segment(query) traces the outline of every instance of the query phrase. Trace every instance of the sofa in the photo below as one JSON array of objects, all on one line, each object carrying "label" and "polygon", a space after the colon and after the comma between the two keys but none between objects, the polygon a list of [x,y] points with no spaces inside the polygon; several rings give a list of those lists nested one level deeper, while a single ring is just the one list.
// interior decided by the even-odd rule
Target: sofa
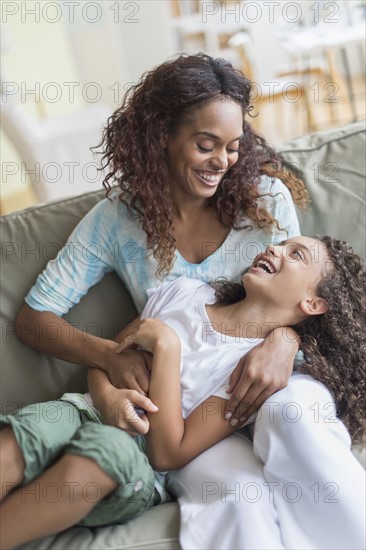
[{"label": "sofa", "polygon": [[[1,405],[3,413],[11,412],[26,404],[58,398],[64,391],[86,391],[86,369],[42,354],[23,345],[15,335],[14,322],[25,295],[48,260],[54,257],[76,224],[103,196],[102,190],[39,206],[1,217],[2,258],[1,313],[2,344],[1,349]],[[298,212],[303,235],[331,234],[351,243],[356,252],[366,257],[365,196],[365,167],[366,135],[364,122],[357,122],[342,128],[313,134],[295,139],[279,149],[286,164],[303,178],[311,195],[311,208],[305,212]],[[173,502],[156,506],[142,516],[124,525],[90,529],[83,527],[75,527],[58,535],[29,543],[21,548],[34,549],[128,549],[169,550],[178,549],[179,511],[177,504]],[[107,274],[65,318],[87,333],[112,339],[122,326],[136,316],[134,305],[122,283],[115,274]],[[360,449],[353,449],[358,458],[362,460]]]}]

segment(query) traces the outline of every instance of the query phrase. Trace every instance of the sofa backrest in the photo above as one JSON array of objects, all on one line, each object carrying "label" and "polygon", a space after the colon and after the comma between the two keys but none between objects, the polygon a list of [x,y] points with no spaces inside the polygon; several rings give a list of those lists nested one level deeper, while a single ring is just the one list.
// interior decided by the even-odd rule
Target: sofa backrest
[{"label": "sofa backrest", "polygon": [[[80,219],[103,197],[103,192],[94,192],[82,196],[39,206],[1,218],[2,266],[0,311],[2,336],[1,355],[1,400],[3,411],[9,412],[24,404],[57,398],[65,391],[84,391],[86,387],[85,368],[46,356],[23,345],[16,337],[14,331],[14,322],[25,295],[48,260],[54,257]],[[300,221],[303,234],[314,235],[332,234],[351,243],[357,252],[365,256],[365,157],[366,137],[364,123],[357,123],[341,129],[315,134],[297,139],[282,148],[280,152],[289,166],[298,167],[311,195],[312,203],[310,212],[299,212]],[[88,293],[66,318],[83,331],[87,339],[94,333],[112,339],[124,325],[136,316],[134,305],[122,282],[113,274],[109,274]],[[57,339],[57,333],[49,327],[48,337]]]},{"label": "sofa backrest", "polygon": [[317,235],[319,236],[330,235],[349,242],[357,253],[366,258],[366,203],[365,199],[366,155],[366,140],[365,121],[339,128],[298,138],[281,147],[279,151],[288,166],[296,172],[303,179],[310,194],[311,202],[310,209],[306,211],[297,210],[302,233],[309,236]]}]

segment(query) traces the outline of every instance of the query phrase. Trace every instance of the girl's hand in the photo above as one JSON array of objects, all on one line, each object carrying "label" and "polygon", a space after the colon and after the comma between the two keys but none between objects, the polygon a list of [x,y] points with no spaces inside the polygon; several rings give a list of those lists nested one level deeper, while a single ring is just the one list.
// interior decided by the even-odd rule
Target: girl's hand
[{"label": "girl's hand", "polygon": [[[149,430],[150,424],[145,412],[152,413],[156,412],[159,408],[154,405],[150,399],[142,395],[138,392],[134,390],[117,389],[111,384],[103,399],[103,403],[99,402],[99,409],[102,415],[103,423],[109,425],[119,428],[128,432],[131,436],[135,436],[139,434],[147,434]],[[141,411],[136,412],[137,408]]]},{"label": "girl's hand", "polygon": [[134,344],[139,346],[150,353],[154,353],[157,346],[172,346],[180,343],[179,338],[174,330],[160,319],[151,318],[141,320],[135,331],[131,334],[117,347],[116,352],[119,353],[125,349],[125,348]]},{"label": "girl's hand", "polygon": [[287,386],[288,381],[292,373],[295,356],[299,348],[298,334],[292,329],[287,327],[280,327],[271,332],[264,342],[255,347],[241,359],[231,375],[227,392],[231,394],[226,406],[225,418],[230,420],[232,426],[243,424],[252,414],[256,412],[272,394]]}]

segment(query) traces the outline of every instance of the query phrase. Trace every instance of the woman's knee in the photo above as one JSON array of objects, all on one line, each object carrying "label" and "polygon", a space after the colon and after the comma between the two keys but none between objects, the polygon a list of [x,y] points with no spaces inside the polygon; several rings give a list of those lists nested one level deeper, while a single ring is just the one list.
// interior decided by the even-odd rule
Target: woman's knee
[{"label": "woman's knee", "polygon": [[305,375],[294,375],[290,380],[288,386],[272,395],[263,405],[259,412],[256,422],[258,426],[290,430],[295,426],[310,427],[319,422],[328,412],[328,416],[334,402],[328,389],[322,384]]}]

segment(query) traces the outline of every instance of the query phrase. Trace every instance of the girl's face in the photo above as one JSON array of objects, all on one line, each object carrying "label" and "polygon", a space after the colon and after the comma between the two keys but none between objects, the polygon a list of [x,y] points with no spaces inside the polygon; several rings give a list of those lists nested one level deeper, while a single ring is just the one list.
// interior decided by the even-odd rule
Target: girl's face
[{"label": "girl's face", "polygon": [[264,253],[257,256],[248,272],[243,277],[243,282],[249,296],[251,289],[265,301],[279,308],[301,312],[306,315],[311,314],[323,313],[326,309],[313,311],[314,307],[325,305],[321,299],[317,298],[316,288],[319,282],[332,269],[325,245],[319,240],[307,237],[294,237],[286,240],[279,244],[268,247]]},{"label": "girl's face", "polygon": [[175,135],[167,134],[163,140],[163,145],[166,149],[169,175],[169,185],[173,200],[177,200],[197,198],[203,199],[212,197],[216,191],[224,175],[238,161],[239,140],[242,136],[243,128],[243,114],[240,106],[229,98],[221,96],[203,107],[195,111],[190,117],[188,122],[181,125]]}]

